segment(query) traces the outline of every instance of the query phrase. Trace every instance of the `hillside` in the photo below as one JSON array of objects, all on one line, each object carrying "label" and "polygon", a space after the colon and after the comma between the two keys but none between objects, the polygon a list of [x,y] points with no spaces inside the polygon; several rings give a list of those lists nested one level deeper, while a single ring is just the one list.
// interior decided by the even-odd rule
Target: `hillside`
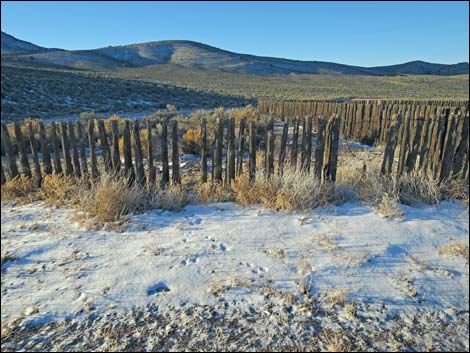
[{"label": "hillside", "polygon": [[21,40],[14,37],[2,31],[1,34],[1,53],[19,53],[35,51],[39,51],[46,50],[46,48],[41,47],[26,41]]},{"label": "hillside", "polygon": [[[25,54],[25,50],[36,51],[45,49],[17,39],[2,32],[2,53],[20,53],[15,56],[10,55],[5,60],[18,63],[33,63],[37,65],[55,65],[83,69],[118,69],[124,67],[143,67],[159,64],[175,64],[190,68],[194,68],[260,75],[313,74],[387,76],[406,75],[450,75],[469,74],[469,63],[460,63],[453,65],[435,64],[422,61],[415,61],[397,65],[370,67],[360,67],[320,61],[302,61],[278,58],[265,57],[235,53],[192,41],[178,40],[159,41],[121,46],[112,46],[91,50],[76,50],[70,51],[57,49]],[[3,37],[7,38],[4,50]]]}]

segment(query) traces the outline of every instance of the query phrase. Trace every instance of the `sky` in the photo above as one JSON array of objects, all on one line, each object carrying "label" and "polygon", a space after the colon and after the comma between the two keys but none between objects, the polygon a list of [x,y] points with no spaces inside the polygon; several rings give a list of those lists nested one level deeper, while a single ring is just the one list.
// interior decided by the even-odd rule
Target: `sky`
[{"label": "sky", "polygon": [[1,30],[14,36],[41,46],[66,49],[91,49],[112,45],[121,45],[162,40],[180,39],[197,41],[223,49],[239,53],[303,60],[316,60],[363,66],[372,66],[396,64],[416,60],[448,64],[469,61],[469,6],[467,1],[456,2],[242,2],[81,2],[1,1]]}]

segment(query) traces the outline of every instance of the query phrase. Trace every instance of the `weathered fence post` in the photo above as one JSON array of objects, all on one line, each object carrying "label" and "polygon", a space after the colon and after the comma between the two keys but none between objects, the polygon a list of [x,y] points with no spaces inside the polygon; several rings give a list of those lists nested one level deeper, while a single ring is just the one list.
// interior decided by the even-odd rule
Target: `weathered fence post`
[{"label": "weathered fence post", "polygon": [[98,120],[98,127],[100,138],[100,143],[102,151],[102,155],[105,168],[106,173],[110,173],[112,169],[110,151],[105,127],[104,122],[103,120]]},{"label": "weathered fence post", "polygon": [[216,142],[216,153],[214,173],[214,179],[219,182],[222,183],[222,164],[223,142],[223,133],[224,127],[222,118],[218,117],[217,119]]},{"label": "weathered fence post", "polygon": [[69,143],[67,135],[67,126],[65,122],[61,120],[60,124],[61,130],[62,148],[64,157],[65,165],[65,175],[70,177],[73,173],[73,169],[71,161],[71,159],[69,151]]},{"label": "weathered fence post", "polygon": [[290,164],[291,162],[291,167],[295,170],[297,166],[298,145],[299,125],[299,120],[297,116],[294,121],[293,130],[292,148],[291,153],[291,159]]},{"label": "weathered fence post", "polygon": [[228,163],[227,174],[227,181],[226,185],[229,189],[231,182],[235,179],[236,169],[235,171],[236,166],[235,159],[235,119],[231,117],[228,121],[228,140],[227,159]]},{"label": "weathered fence post", "polygon": [[257,128],[255,122],[251,121],[249,127],[249,180],[251,181],[255,179],[256,169],[256,132]]},{"label": "weathered fence post", "polygon": [[266,154],[267,158],[266,163],[266,173],[269,177],[270,176],[274,173],[274,146],[275,148],[274,139],[275,138],[274,131],[274,118],[271,118],[267,127],[267,132],[266,137],[267,135],[266,148]]},{"label": "weathered fence post", "polygon": [[237,160],[236,175],[241,175],[243,172],[243,152],[245,141],[245,130],[246,120],[247,119],[243,118],[240,120],[239,129],[238,147]]},{"label": "weathered fence post", "polygon": [[117,174],[120,172],[121,168],[121,160],[119,148],[119,134],[117,120],[111,120],[111,125],[112,145],[111,154],[112,164],[112,168],[114,173]]},{"label": "weathered fence post", "polygon": [[43,165],[43,169],[45,174],[51,174],[52,172],[52,167],[50,153],[49,149],[48,142],[44,125],[42,121],[39,121],[39,136],[41,149]]},{"label": "weathered fence post", "polygon": [[302,169],[307,172],[310,171],[311,160],[312,148],[312,119],[311,115],[306,117],[304,146],[305,151],[304,152]]},{"label": "weathered fence post", "polygon": [[340,121],[339,117],[335,116],[328,121],[326,128],[325,139],[325,147],[323,165],[323,180],[335,181],[336,179],[337,162],[338,154],[339,130],[339,125]]},{"label": "weathered fence post", "polygon": [[279,174],[282,174],[283,172],[286,155],[286,150],[288,134],[288,130],[289,126],[287,118],[286,120],[285,118],[284,122],[282,134],[281,141],[279,156]]},{"label": "weathered fence post", "polygon": [[147,126],[148,141],[147,142],[147,151],[148,173],[148,185],[150,189],[153,189],[155,185],[156,177],[156,168],[154,164],[154,148],[152,132],[153,122],[147,120],[146,124]]},{"label": "weathered fence post", "polygon": [[78,153],[77,145],[74,130],[74,125],[72,121],[68,121],[68,131],[70,143],[72,150],[72,163],[75,177],[81,177],[81,170]]},{"label": "weathered fence post", "polygon": [[6,183],[6,179],[5,174],[3,170],[3,164],[1,161],[0,165],[1,179],[1,185],[4,185]]},{"label": "weathered fence post", "polygon": [[16,143],[17,144],[20,157],[20,162],[22,169],[23,175],[29,178],[33,177],[32,176],[25,144],[23,136],[20,125],[16,122],[13,125]]},{"label": "weathered fence post", "polygon": [[81,169],[82,167],[82,172],[83,176],[88,177],[87,157],[86,156],[86,135],[83,129],[83,126],[81,122],[77,120],[77,141],[79,150]]},{"label": "weathered fence post", "polygon": [[53,149],[54,157],[53,161],[54,163],[54,173],[57,174],[62,174],[62,167],[60,157],[60,152],[58,139],[57,134],[57,128],[55,122],[51,122],[51,136]]},{"label": "weathered fence post", "polygon": [[417,156],[419,151],[420,141],[422,129],[424,122],[424,118],[418,116],[414,130],[413,137],[411,143],[410,150],[405,163],[405,168],[407,173],[411,173],[415,168]]},{"label": "weathered fence post", "polygon": [[391,123],[387,137],[386,148],[385,146],[383,161],[381,167],[381,175],[390,175],[392,171],[395,149],[397,145],[398,135],[399,129],[400,131],[401,119],[402,119],[400,115],[394,115],[392,118],[392,123]]},{"label": "weathered fence post", "polygon": [[162,164],[162,176],[160,185],[162,189],[163,188],[166,187],[169,183],[170,179],[169,178],[169,164],[168,159],[169,161],[168,152],[168,136],[167,121],[168,120],[164,119],[161,122],[161,142]]},{"label": "weathered fence post", "polygon": [[464,117],[460,117],[463,119],[462,125],[461,136],[455,155],[453,167],[453,175],[457,175],[461,172],[465,155],[467,143],[469,136],[468,137],[469,131],[469,117],[468,115]]},{"label": "weathered fence post", "polygon": [[324,117],[320,117],[316,120],[318,120],[318,127],[317,138],[315,148],[314,174],[320,181],[322,178],[323,159],[325,146],[326,128],[326,120]]},{"label": "weathered fence post", "polygon": [[29,128],[29,133],[30,147],[31,149],[34,168],[35,173],[34,174],[34,178],[38,187],[40,187],[42,182],[42,177],[40,165],[38,157],[36,142],[34,137],[34,133],[32,125],[32,124],[31,120],[28,124]]},{"label": "weathered fence post", "polygon": [[398,162],[397,175],[400,176],[402,175],[405,169],[405,165],[407,156],[409,151],[410,137],[410,130],[411,118],[409,114],[410,113],[408,113],[404,120],[403,124],[404,124],[402,131],[402,136],[400,140],[401,144],[400,145],[400,149],[399,158]]},{"label": "weathered fence post", "polygon": [[177,121],[176,119],[172,121],[172,181],[174,185],[180,184],[181,182],[180,169],[179,159],[178,136],[178,126]]},{"label": "weathered fence post", "polygon": [[134,167],[132,161],[131,135],[130,130],[130,124],[128,120],[125,120],[125,123],[123,135],[123,144],[124,166],[124,171],[125,175],[128,179],[129,185],[133,184],[135,180],[135,174]]},{"label": "weathered fence post", "polygon": [[201,138],[200,145],[200,154],[201,158],[200,165],[201,174],[200,179],[201,183],[206,183],[207,181],[207,122],[206,118],[203,118],[201,122],[201,130],[200,134]]},{"label": "weathered fence post", "polygon": [[8,165],[8,170],[10,178],[11,179],[13,179],[19,176],[18,168],[17,167],[16,160],[9,133],[7,127],[3,122],[1,125],[1,132],[2,142],[4,146],[5,153]]},{"label": "weathered fence post", "polygon": [[136,169],[136,180],[139,186],[143,187],[146,183],[146,179],[144,169],[142,151],[140,133],[139,121],[135,120],[133,124],[133,128],[134,154]]},{"label": "weathered fence post", "polygon": [[95,146],[94,125],[94,121],[95,120],[91,119],[88,122],[88,141],[90,152],[91,174],[92,179],[95,180],[97,179],[99,175],[98,171],[96,155]]},{"label": "weathered fence post", "polygon": [[448,123],[447,131],[444,142],[444,147],[442,155],[442,160],[440,174],[440,180],[444,180],[444,179],[448,178],[451,173],[453,164],[454,154],[454,145],[456,138],[456,121],[457,117],[452,113],[449,118]]}]

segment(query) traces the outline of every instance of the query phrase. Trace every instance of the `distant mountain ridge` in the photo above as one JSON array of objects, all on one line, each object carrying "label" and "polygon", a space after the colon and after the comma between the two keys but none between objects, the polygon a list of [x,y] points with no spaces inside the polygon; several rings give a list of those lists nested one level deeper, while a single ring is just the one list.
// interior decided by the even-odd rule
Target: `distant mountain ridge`
[{"label": "distant mountain ridge", "polygon": [[91,70],[110,69],[118,69],[124,67],[141,67],[166,64],[174,64],[192,68],[261,75],[314,74],[386,76],[409,75],[457,75],[469,73],[469,62],[464,62],[450,65],[416,61],[396,65],[369,67],[364,67],[319,61],[304,61],[269,57],[265,57],[235,53],[197,42],[182,40],[169,40],[119,46],[112,46],[90,50],[75,50],[47,49],[19,39],[2,32],[1,37],[1,43],[2,61],[48,66],[58,66],[70,68]]}]

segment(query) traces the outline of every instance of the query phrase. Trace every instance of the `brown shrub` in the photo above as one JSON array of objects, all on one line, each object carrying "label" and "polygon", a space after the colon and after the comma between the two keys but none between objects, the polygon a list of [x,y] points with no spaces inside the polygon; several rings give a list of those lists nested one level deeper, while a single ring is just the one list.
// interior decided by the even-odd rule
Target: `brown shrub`
[{"label": "brown shrub", "polygon": [[29,178],[21,176],[14,179],[6,181],[4,185],[1,186],[1,203],[13,201],[21,203],[29,203],[36,200],[40,199],[40,195],[38,195],[38,189],[35,182],[33,178]]}]

